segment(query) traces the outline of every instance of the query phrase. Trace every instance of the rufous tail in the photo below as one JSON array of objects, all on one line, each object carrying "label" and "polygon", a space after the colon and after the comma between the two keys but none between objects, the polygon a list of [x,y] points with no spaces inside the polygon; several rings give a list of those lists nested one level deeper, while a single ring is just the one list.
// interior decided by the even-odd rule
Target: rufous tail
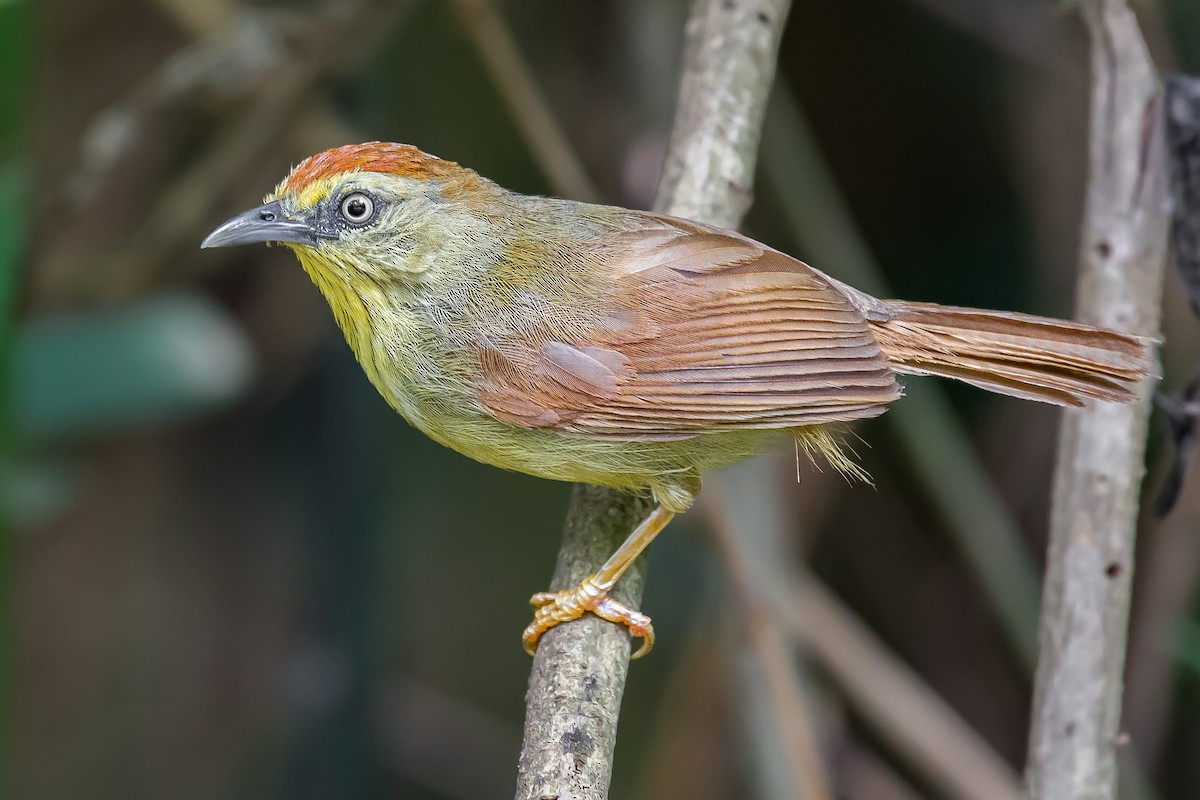
[{"label": "rufous tail", "polygon": [[1150,370],[1149,341],[1139,337],[1077,323],[1023,314],[888,300],[891,319],[870,322],[876,339],[897,373],[936,375],[957,379],[993,392],[1065,406],[1081,406],[1087,397],[1125,403],[1135,399],[1135,386]]}]

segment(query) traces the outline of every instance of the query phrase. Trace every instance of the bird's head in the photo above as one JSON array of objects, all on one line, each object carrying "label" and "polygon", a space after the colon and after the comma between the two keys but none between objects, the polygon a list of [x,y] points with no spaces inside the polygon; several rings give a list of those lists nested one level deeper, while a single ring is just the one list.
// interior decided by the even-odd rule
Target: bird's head
[{"label": "bird's head", "polygon": [[465,199],[477,194],[484,181],[477,174],[454,163],[439,159],[408,145],[373,142],[330,149],[310,157],[294,168],[262,205],[239,214],[218,226],[200,245],[205,248],[277,241],[291,247],[314,280],[325,289],[332,283],[350,286],[364,282],[382,283],[419,275],[432,261],[427,257],[437,244],[451,237]]}]

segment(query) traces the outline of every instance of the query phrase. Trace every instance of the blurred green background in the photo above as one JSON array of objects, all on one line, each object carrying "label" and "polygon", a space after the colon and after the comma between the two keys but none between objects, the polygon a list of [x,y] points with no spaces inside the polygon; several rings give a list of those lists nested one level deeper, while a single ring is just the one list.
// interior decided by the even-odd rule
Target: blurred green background
[{"label": "blurred green background", "polygon": [[[5,633],[0,655],[4,798],[479,798],[512,796],[529,660],[519,645],[530,593],[546,588],[570,488],[481,466],[430,443],[394,415],[363,378],[319,294],[283,248],[200,252],[197,244],[216,223],[257,202],[301,158],[326,146],[375,139],[409,142],[526,193],[554,193],[474,35],[468,3],[425,1],[0,0],[0,489]],[[1086,141],[1087,43],[1073,14],[1034,0],[795,0],[788,23],[748,233],[851,282],[886,281],[896,297],[1070,315]],[[792,549],[1017,770],[1023,761],[1030,680],[1022,649],[1044,543],[1057,411],[944,386],[965,441],[945,435],[937,391],[912,381],[913,414],[899,426],[883,419],[856,426],[861,459],[877,486],[851,485],[782,456],[769,472],[788,511]],[[626,799],[767,797],[747,733],[723,572],[693,512],[655,545],[645,602],[661,641],[653,656],[631,668],[612,796]],[[672,120],[686,2],[516,0],[496,5],[575,152],[607,202],[649,207]],[[1195,475],[1166,521],[1145,520],[1135,590],[1125,728],[1151,798],[1200,797],[1200,597],[1200,490]],[[815,673],[819,728],[839,797],[941,797]],[[963,555],[963,527],[921,476],[944,469],[951,493],[965,471],[955,450],[916,454],[925,426],[976,453],[997,504],[970,507],[980,530],[1010,530],[1017,575],[988,588]],[[1190,0],[1133,3],[1162,68],[1200,72],[1200,5]],[[1198,328],[1172,279],[1167,284],[1163,386],[1176,390],[1200,359]],[[864,787],[865,764],[889,773],[910,793]],[[1153,441],[1147,492],[1154,492],[1169,453]],[[841,196],[853,227],[843,240],[834,229]],[[882,265],[883,275],[862,275],[865,253]]]}]

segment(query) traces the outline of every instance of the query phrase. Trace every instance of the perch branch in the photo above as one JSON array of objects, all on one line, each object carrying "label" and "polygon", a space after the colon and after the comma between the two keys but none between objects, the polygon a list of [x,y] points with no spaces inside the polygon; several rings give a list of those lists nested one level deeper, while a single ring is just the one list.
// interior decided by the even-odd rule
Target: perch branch
[{"label": "perch branch", "polygon": [[[1145,381],[1140,402],[1126,407],[1104,403],[1065,413],[1056,468],[1026,779],[1031,800],[1106,800],[1115,796],[1117,783],[1116,753],[1134,547],[1151,381]],[[1077,316],[1084,321],[1154,337],[1159,331],[1159,297],[1165,258],[1169,209],[1162,134],[1159,80],[1136,20],[1124,0],[1088,0],[1078,4],[1090,37],[1092,79],[1088,181],[1082,227]]]},{"label": "perch branch", "polygon": [[[669,152],[655,205],[659,211],[735,228],[747,206],[760,130],[789,0],[696,0],[689,18],[680,91]],[[544,636],[535,657],[527,699],[525,735],[519,765],[517,795],[519,799],[599,800],[608,796],[618,712],[630,653],[627,632],[596,619],[587,618],[553,629]],[[569,587],[593,572],[647,511],[646,501],[604,489],[577,486],[570,510],[551,588]],[[636,606],[640,601],[644,565],[635,565],[617,586],[619,600]]]}]

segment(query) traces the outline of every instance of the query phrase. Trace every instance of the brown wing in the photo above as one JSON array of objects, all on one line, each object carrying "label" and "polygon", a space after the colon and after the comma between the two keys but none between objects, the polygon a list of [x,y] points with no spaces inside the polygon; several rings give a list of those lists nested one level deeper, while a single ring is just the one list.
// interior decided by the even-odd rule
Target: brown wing
[{"label": "brown wing", "polygon": [[526,324],[521,338],[490,339],[480,344],[483,373],[478,399],[487,410],[510,424],[551,428],[618,438],[682,438],[729,428],[787,428],[874,416],[899,395],[899,388],[861,312],[819,272],[798,261],[741,236],[680,220],[645,214],[643,230],[618,235],[605,245],[599,268],[610,270],[614,288],[606,310],[572,336],[531,337]]}]

